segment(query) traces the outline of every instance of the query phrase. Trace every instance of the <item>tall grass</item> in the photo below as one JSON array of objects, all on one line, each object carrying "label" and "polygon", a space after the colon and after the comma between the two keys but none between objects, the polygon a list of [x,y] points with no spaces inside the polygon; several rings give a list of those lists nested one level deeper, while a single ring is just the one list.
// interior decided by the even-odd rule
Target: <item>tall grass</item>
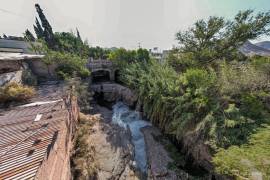
[{"label": "tall grass", "polygon": [[22,85],[18,83],[14,82],[12,82],[7,84],[2,87],[0,87],[0,103],[15,102],[21,102],[26,101],[33,97],[35,94],[36,93],[34,88],[28,86]]}]

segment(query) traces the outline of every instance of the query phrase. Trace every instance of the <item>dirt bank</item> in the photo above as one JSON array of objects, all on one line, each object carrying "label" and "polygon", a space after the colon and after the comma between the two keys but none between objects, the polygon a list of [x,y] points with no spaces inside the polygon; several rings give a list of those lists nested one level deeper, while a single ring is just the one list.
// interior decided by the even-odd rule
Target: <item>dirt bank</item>
[{"label": "dirt bank", "polygon": [[[81,158],[74,158],[75,170],[79,169],[78,173],[76,174],[75,179],[89,179],[106,180],[136,180],[140,179],[136,172],[132,166],[134,157],[134,148],[131,142],[130,132],[118,126],[111,123],[112,115],[112,111],[104,107],[94,104],[93,109],[91,115],[86,115],[86,121],[81,123],[86,124],[90,122],[86,122],[91,120],[91,125],[87,127],[84,125],[78,128],[78,132],[84,130],[82,134],[79,134],[79,138],[83,136],[87,138],[86,143],[83,143],[83,146],[79,147],[78,154]],[[87,144],[89,151],[82,156],[80,156],[81,152],[80,151],[86,145]],[[76,163],[79,162],[80,164],[76,167]],[[76,157],[76,152],[74,156]],[[87,129],[86,131],[83,129]]]}]

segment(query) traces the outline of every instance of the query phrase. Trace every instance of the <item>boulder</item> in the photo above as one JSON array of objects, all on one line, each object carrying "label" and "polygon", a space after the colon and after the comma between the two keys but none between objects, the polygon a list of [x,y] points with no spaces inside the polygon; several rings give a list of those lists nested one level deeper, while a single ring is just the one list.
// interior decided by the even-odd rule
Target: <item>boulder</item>
[{"label": "boulder", "polygon": [[148,175],[151,179],[160,180],[185,180],[189,179],[190,175],[184,171],[180,169],[177,169],[177,172],[173,169],[169,167],[170,163],[173,163],[173,159],[172,159],[162,143],[156,139],[158,138],[156,137],[161,137],[162,135],[160,131],[157,128],[148,126],[141,129],[144,135],[145,139],[146,147],[146,151],[148,162],[148,166],[149,170]]},{"label": "boulder", "polygon": [[114,83],[104,83],[100,84],[95,84],[90,87],[93,92],[99,93],[103,93],[103,99],[107,101],[108,102],[112,102],[121,101],[123,102],[127,105],[131,107],[134,107],[138,99],[137,95],[130,89],[121,85]]}]

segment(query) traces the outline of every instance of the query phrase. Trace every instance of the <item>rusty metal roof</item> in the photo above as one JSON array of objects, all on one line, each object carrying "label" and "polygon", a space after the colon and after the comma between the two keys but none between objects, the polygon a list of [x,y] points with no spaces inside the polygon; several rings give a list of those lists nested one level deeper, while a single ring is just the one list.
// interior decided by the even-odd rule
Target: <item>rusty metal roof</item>
[{"label": "rusty metal roof", "polygon": [[[64,101],[47,101],[46,103],[37,105],[33,104],[28,106],[19,106],[6,111],[2,111],[0,115],[0,179],[33,179],[43,161],[49,152],[61,130],[64,122],[68,117],[68,113]],[[38,114],[41,115],[39,121],[34,121]]]}]

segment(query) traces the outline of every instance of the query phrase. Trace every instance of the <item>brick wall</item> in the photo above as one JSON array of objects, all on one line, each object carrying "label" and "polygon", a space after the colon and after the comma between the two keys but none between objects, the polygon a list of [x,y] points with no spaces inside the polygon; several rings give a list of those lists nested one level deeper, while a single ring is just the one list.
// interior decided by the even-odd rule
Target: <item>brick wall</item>
[{"label": "brick wall", "polygon": [[65,119],[60,126],[61,128],[58,133],[57,137],[50,150],[44,158],[43,162],[38,171],[35,179],[44,180],[65,180],[72,179],[71,175],[70,164],[70,158],[72,147],[72,140],[78,118],[79,113],[79,109],[77,103],[77,98],[69,96],[66,98],[64,98],[66,113]]}]

